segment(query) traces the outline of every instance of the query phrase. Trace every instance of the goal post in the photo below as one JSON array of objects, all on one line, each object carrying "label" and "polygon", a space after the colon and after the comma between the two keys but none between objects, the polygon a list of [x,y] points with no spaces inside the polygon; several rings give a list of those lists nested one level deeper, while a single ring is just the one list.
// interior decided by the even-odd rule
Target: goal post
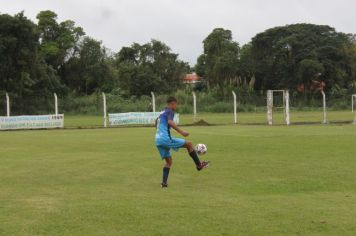
[{"label": "goal post", "polygon": [[277,93],[282,93],[283,99],[283,106],[284,118],[285,124],[290,125],[290,110],[289,99],[290,99],[288,90],[267,90],[267,121],[269,125],[273,125],[273,116],[274,98],[274,94]]}]

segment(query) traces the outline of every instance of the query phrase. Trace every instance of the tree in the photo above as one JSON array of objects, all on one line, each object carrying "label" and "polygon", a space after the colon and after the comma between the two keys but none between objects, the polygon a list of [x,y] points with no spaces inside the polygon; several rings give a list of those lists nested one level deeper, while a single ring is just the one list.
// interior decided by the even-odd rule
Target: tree
[{"label": "tree", "polygon": [[60,73],[60,69],[65,63],[68,60],[75,55],[78,51],[78,45],[80,41],[85,34],[82,28],[75,26],[75,21],[67,20],[60,23],[57,22],[57,14],[51,11],[47,10],[48,11],[42,11],[37,15],[38,23],[38,29],[40,33],[40,41],[41,45],[40,49],[47,63],[49,64]]},{"label": "tree", "polygon": [[217,87],[220,92],[224,92],[224,86],[232,79],[236,78],[238,75],[238,69],[239,53],[240,49],[238,43],[233,40],[231,31],[220,28],[213,29],[213,31],[203,42],[204,48],[204,52],[198,59],[196,67],[196,71],[198,75],[203,77],[207,81],[209,86]]},{"label": "tree", "polygon": [[328,26],[308,24],[296,24],[269,29],[262,33],[257,34],[252,40],[251,57],[254,65],[254,73],[256,76],[256,87],[259,89],[283,89],[281,88],[295,89],[302,84],[310,82],[317,73],[322,73],[321,77],[326,84],[326,88],[329,89],[336,85],[343,87],[350,83],[352,76],[352,60],[346,49],[351,47],[352,36],[337,32],[332,28]]},{"label": "tree", "polygon": [[112,66],[111,60],[101,42],[89,37],[85,37],[82,42],[78,45],[78,55],[69,59],[67,63],[64,66],[62,75],[64,83],[73,91],[77,92],[79,94],[90,94],[96,91],[110,92],[114,87],[114,81],[115,75]]},{"label": "tree", "polygon": [[0,88],[2,94],[6,92],[11,94],[13,101],[20,98],[22,102],[14,102],[18,107],[13,108],[19,112],[29,112],[35,105],[33,98],[45,98],[52,95],[52,92],[61,90],[62,88],[54,70],[46,64],[39,52],[39,35],[35,24],[24,16],[23,12],[12,16],[6,14],[0,15],[0,75],[1,79]]},{"label": "tree", "polygon": [[312,78],[313,78],[317,75],[321,75],[324,73],[324,69],[323,65],[319,62],[315,60],[309,59],[305,59],[301,61],[300,61],[298,65],[297,77],[298,79],[298,84],[305,84],[310,83]]},{"label": "tree", "polygon": [[188,64],[178,60],[178,55],[171,52],[170,48],[162,42],[155,40],[142,45],[135,43],[130,47],[123,47],[116,55],[116,64],[118,72],[119,86],[128,92],[128,94],[138,96],[145,95],[149,95],[152,90],[160,93],[168,93],[174,91],[181,86],[183,76],[189,69]]},{"label": "tree", "polygon": [[240,55],[239,66],[238,65],[239,71],[239,75],[242,81],[238,81],[244,85],[249,85],[250,88],[253,89],[255,84],[255,73],[254,75],[255,67],[254,62],[251,55],[252,53],[252,45],[249,43],[243,46],[240,51]]},{"label": "tree", "polygon": [[114,73],[111,61],[107,54],[105,47],[103,47],[101,42],[89,37],[84,37],[85,34],[82,28],[76,26],[74,21],[68,20],[58,23],[56,12],[48,11],[42,11],[37,15],[38,23],[38,27],[40,34],[41,52],[47,63],[53,67],[61,78],[64,84],[68,86],[71,91],[80,94],[90,94],[96,91],[111,91],[114,86]]}]

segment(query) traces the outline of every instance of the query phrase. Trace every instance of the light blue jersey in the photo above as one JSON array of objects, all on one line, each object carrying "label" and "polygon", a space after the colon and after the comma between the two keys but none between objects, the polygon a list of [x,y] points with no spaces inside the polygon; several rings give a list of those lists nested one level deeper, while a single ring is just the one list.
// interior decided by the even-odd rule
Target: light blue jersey
[{"label": "light blue jersey", "polygon": [[168,123],[169,120],[173,120],[174,118],[174,111],[169,108],[165,108],[165,110],[163,110],[157,120],[156,129],[157,127],[156,137],[156,141],[159,140],[164,140],[171,139],[170,128],[169,124]]},{"label": "light blue jersey", "polygon": [[172,138],[171,135],[170,131],[171,127],[168,123],[169,119],[173,121],[174,117],[174,112],[173,110],[169,108],[165,108],[161,113],[157,120],[156,128],[157,128],[155,139],[155,143],[160,153],[162,159],[169,157],[171,157],[170,149],[172,149],[176,151],[180,148],[185,145],[185,141],[184,139],[176,138]]}]

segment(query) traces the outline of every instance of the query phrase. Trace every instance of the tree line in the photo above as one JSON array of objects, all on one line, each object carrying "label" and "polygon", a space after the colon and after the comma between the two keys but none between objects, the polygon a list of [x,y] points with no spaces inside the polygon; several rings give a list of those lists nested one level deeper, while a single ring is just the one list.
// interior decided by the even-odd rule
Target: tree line
[{"label": "tree line", "polygon": [[307,24],[296,24],[268,29],[252,38],[251,42],[241,47],[233,40],[231,31],[219,28],[214,30],[204,41],[204,52],[198,59],[196,70],[198,74],[207,79],[208,85],[219,88],[223,93],[224,88],[245,86],[256,90],[277,89],[288,89],[302,93],[313,92],[313,85],[318,82],[324,84],[326,91],[345,90],[352,90],[356,93],[356,44],[355,35],[337,32],[330,26]]},{"label": "tree line", "polygon": [[[193,67],[179,59],[177,54],[161,41],[153,40],[144,44],[134,43],[130,46],[123,47],[117,52],[112,52],[99,41],[87,35],[83,29],[70,19],[59,23],[56,12],[47,10],[38,13],[36,23],[27,18],[23,12],[14,15],[0,14],[0,96],[7,92],[14,98],[25,100],[32,97],[48,98],[53,92],[65,96],[69,94],[76,96],[88,95],[98,92],[115,92],[127,97],[147,95],[152,91],[162,94],[169,94],[183,87],[182,80],[185,74],[194,71],[204,79],[198,89],[215,90],[223,96],[234,88],[252,91],[259,91],[269,89],[288,89],[302,93],[312,93],[314,80],[323,80],[326,92],[335,92],[356,91],[356,42],[355,35],[338,32],[333,28],[325,25],[297,24],[272,28],[258,34],[247,44],[240,46],[238,42],[234,41],[230,29],[215,28],[203,41],[203,53],[197,58],[197,64]],[[26,104],[22,103],[25,109]]]}]

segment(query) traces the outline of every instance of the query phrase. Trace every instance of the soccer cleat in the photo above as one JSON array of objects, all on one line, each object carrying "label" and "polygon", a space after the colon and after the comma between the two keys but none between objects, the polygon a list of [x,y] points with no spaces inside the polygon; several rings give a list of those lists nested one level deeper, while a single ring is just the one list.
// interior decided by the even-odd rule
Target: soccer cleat
[{"label": "soccer cleat", "polygon": [[168,186],[168,184],[166,183],[161,183],[161,188],[167,188]]},{"label": "soccer cleat", "polygon": [[198,171],[202,171],[201,170],[208,167],[210,163],[210,161],[205,161],[201,162],[201,163],[197,168]]}]

